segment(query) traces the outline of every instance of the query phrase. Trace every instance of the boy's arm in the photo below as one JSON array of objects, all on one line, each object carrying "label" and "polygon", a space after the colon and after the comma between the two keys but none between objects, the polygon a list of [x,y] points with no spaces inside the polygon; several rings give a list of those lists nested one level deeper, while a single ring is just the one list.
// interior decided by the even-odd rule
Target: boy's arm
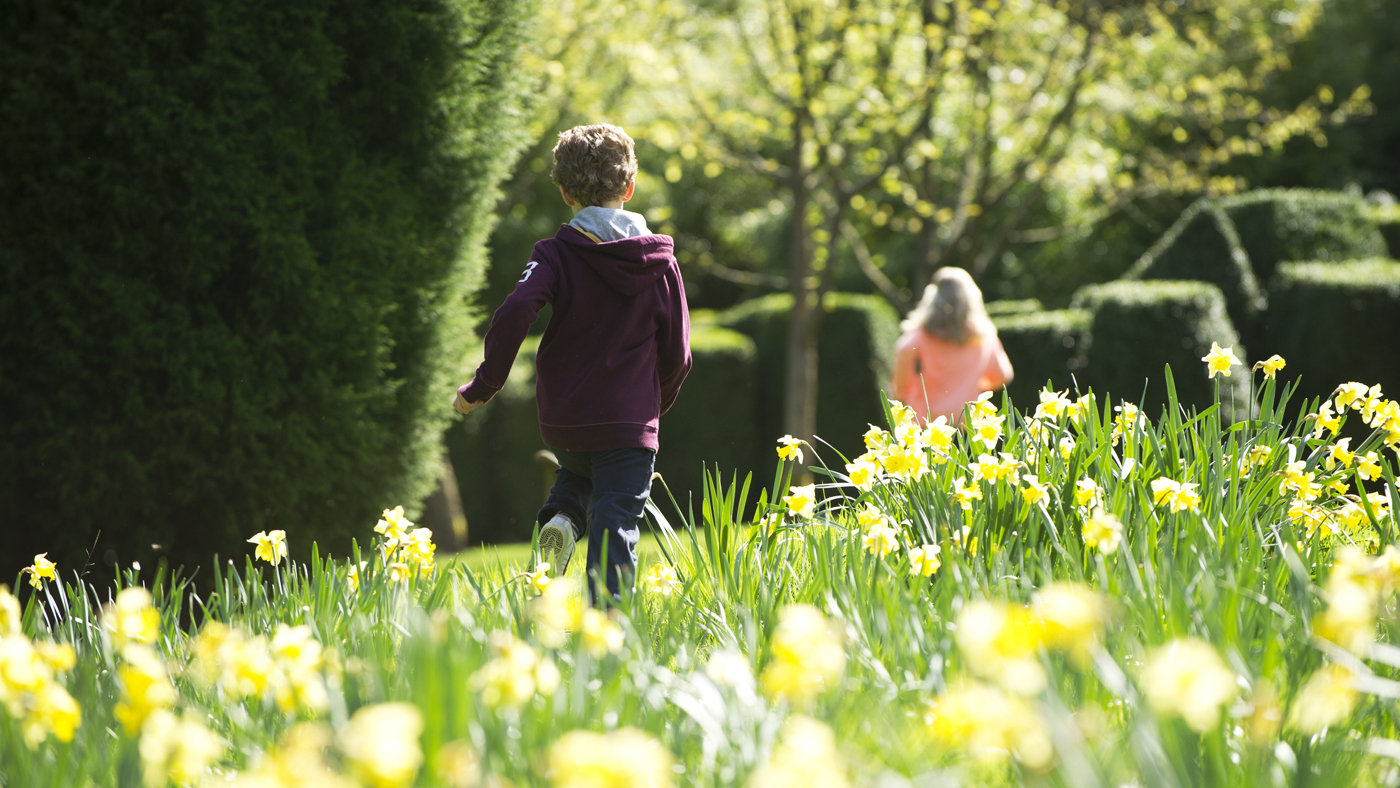
[{"label": "boy's arm", "polygon": [[[484,359],[477,368],[474,378],[467,384],[459,388],[457,400],[473,408],[487,401],[504,386],[520,346],[543,305],[552,302],[556,294],[557,270],[545,260],[537,249],[514,290],[494,313],[484,341]],[[464,409],[454,399],[454,405],[460,413],[470,412]]]},{"label": "boy's arm", "polygon": [[670,317],[665,327],[658,337],[658,371],[660,382],[660,413],[665,414],[674,403],[682,384],[692,365],[692,359],[689,347],[689,321],[688,306],[678,268],[672,263],[675,277],[668,277],[668,313]]}]

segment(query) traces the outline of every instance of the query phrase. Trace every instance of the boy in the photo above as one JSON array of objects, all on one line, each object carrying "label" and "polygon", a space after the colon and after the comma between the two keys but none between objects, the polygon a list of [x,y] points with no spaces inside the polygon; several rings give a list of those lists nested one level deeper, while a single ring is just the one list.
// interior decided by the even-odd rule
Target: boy
[{"label": "boy", "polygon": [[453,406],[464,415],[484,403],[503,386],[523,338],[544,303],[554,308],[537,353],[537,398],[541,435],[560,461],[556,481],[538,517],[541,559],[562,575],[580,537],[589,536],[588,573],[590,584],[602,582],[614,598],[634,581],[640,521],[652,480],[660,416],[671,407],[691,366],[687,303],[670,236],[650,234],[643,216],[622,209],[632,196],[637,166],[632,139],[619,127],[600,124],[576,127],[561,134],[554,151],[553,180],[575,217],[552,238],[539,241],[513,293],[494,314],[485,341],[485,357],[472,381],[459,389]]}]

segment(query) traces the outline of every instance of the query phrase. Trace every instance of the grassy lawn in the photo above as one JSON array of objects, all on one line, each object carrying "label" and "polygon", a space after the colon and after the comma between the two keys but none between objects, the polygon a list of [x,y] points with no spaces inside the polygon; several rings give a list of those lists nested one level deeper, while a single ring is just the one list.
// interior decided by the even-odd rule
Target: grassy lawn
[{"label": "grassy lawn", "polygon": [[[529,542],[479,546],[462,551],[452,555],[451,560],[464,564],[476,572],[485,571],[499,564],[527,569],[531,561]],[[652,564],[664,559],[654,534],[644,529],[638,548],[639,569],[643,571]],[[587,542],[581,541],[570,564],[570,575],[578,574],[581,578],[582,567],[586,565]]]}]

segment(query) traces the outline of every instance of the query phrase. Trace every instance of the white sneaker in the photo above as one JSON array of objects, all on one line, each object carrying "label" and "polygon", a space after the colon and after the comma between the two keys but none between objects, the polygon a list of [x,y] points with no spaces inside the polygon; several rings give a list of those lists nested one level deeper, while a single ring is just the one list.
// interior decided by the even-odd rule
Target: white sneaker
[{"label": "white sneaker", "polygon": [[576,541],[574,525],[571,519],[561,513],[552,518],[540,529],[538,540],[541,561],[550,563],[552,574],[562,577],[574,552]]}]

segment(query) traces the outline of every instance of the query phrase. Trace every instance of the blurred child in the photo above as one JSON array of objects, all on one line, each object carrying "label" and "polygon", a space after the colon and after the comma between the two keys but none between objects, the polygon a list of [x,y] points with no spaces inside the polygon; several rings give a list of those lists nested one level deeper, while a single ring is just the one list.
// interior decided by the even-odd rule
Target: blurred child
[{"label": "blurred child", "polygon": [[945,416],[954,424],[961,422],[965,403],[973,401],[984,392],[997,389],[1013,379],[1013,370],[986,311],[981,292],[969,274],[961,268],[946,267],[937,271],[918,305],[901,324],[903,334],[896,344],[891,390],[892,396],[910,407],[925,420]]},{"label": "blurred child", "polygon": [[649,494],[658,442],[659,417],[672,406],[691,365],[687,303],[670,236],[650,234],[643,216],[622,209],[633,195],[637,168],[633,140],[619,127],[600,124],[575,127],[561,134],[554,151],[553,180],[575,217],[553,237],[538,241],[515,289],[494,315],[485,338],[485,357],[472,381],[459,389],[453,407],[467,414],[502,389],[523,338],[545,303],[554,308],[537,353],[537,399],[541,436],[561,462],[550,495],[538,515],[541,559],[562,575],[578,540],[587,534],[589,583],[603,583],[614,598],[634,581],[640,518]]}]

